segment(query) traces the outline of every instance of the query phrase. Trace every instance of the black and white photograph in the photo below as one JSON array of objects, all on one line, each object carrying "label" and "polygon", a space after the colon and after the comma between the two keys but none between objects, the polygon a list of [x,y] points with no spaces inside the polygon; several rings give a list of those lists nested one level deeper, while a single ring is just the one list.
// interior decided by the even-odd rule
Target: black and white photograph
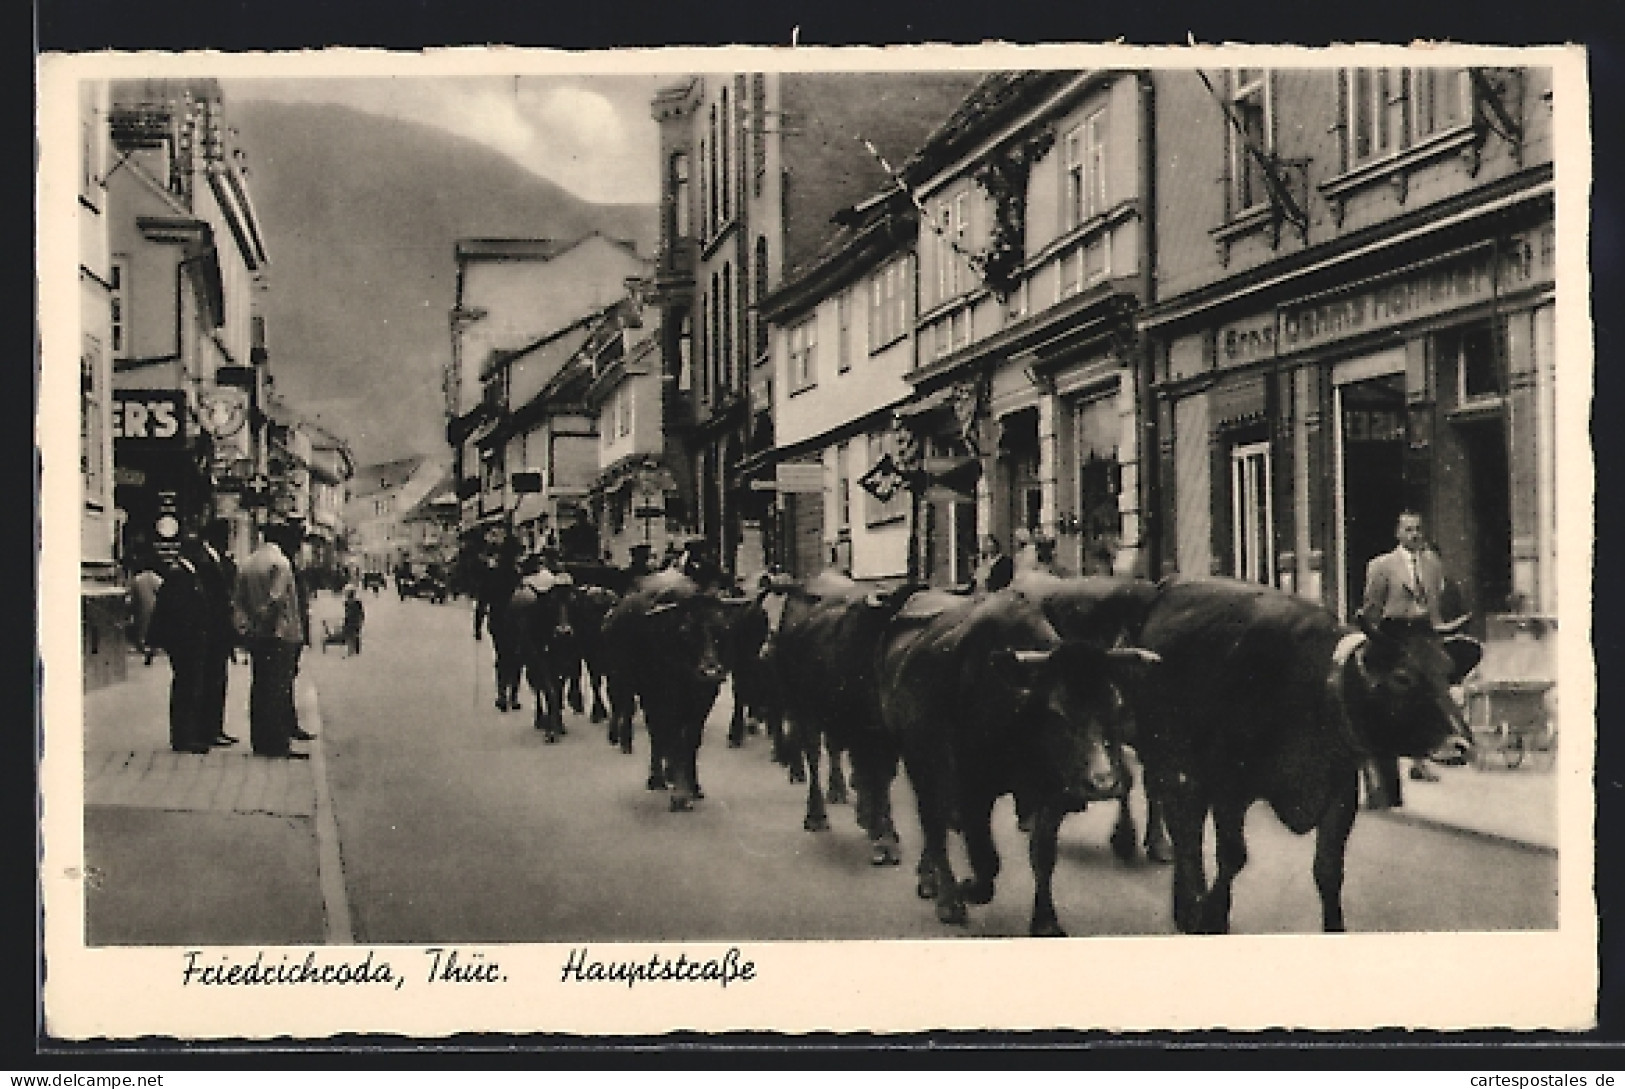
[{"label": "black and white photograph", "polygon": [[913,1031],[960,1028],[1585,1028],[1595,1018],[1591,383],[1585,51],[1571,47],[1192,47],[1049,47],[50,55],[40,59],[40,233],[45,1019],[58,1036],[319,1037],[341,1032]]}]

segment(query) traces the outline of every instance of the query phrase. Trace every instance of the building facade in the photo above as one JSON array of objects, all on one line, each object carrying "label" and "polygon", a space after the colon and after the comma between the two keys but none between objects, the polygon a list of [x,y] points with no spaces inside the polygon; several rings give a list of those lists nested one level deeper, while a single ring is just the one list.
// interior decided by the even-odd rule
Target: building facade
[{"label": "building facade", "polygon": [[986,77],[909,161],[903,175],[920,206],[914,399],[899,410],[914,439],[914,462],[926,480],[916,530],[918,572],[933,584],[964,583],[970,576],[981,540],[991,535],[1008,552],[1018,530],[1055,540],[1057,566],[1076,573],[1154,573],[1141,432],[1144,352],[1134,320],[1151,293],[1153,109],[1158,75],[1129,70],[1001,72]]},{"label": "building facade", "polygon": [[1550,72],[1537,68],[1297,69],[1172,73],[1158,92],[1159,111],[1181,122],[1160,127],[1157,165],[1158,298],[1141,323],[1153,344],[1165,568],[1223,574],[1282,587],[1321,601],[1347,619],[1358,608],[1367,561],[1392,547],[1397,513],[1416,509],[1440,552],[1452,597],[1446,613],[1471,612],[1480,635],[1487,615],[1555,611],[1553,378],[1556,352]]},{"label": "building facade", "polygon": [[401,562],[410,562],[421,539],[419,531],[406,519],[447,475],[444,467],[420,455],[362,467],[351,482],[346,512],[347,533],[350,545],[347,565],[364,573],[389,574]]},{"label": "building facade", "polygon": [[792,271],[812,260],[833,230],[829,217],[888,184],[885,160],[898,164],[975,80],[965,73],[902,74],[710,73],[685,79],[658,93],[651,107],[661,132],[662,218],[656,282],[665,335],[663,370],[671,390],[665,416],[680,448],[679,492],[724,569],[747,580],[770,563],[777,532],[776,477],[766,453],[774,447],[771,342],[758,304]]},{"label": "building facade", "polygon": [[[447,437],[452,453],[463,536],[472,542],[491,526],[506,522],[516,503],[507,482],[509,450],[505,442],[491,439],[498,426],[515,435],[502,416],[528,399],[535,390],[522,390],[516,397],[507,385],[507,376],[492,380],[517,355],[534,357],[552,343],[551,337],[624,296],[626,280],[647,277],[651,266],[627,244],[593,232],[567,245],[544,239],[463,239],[454,248],[457,268],[455,304],[450,316],[451,355],[445,375]],[[512,465],[525,469],[531,455],[520,448]]]},{"label": "building facade", "polygon": [[777,524],[779,531],[771,559],[788,573],[804,579],[830,567],[860,579],[903,578],[909,573],[910,505],[907,490],[897,486],[894,472],[885,482],[864,487],[867,473],[902,458],[903,433],[896,427],[895,408],[913,392],[906,376],[914,369],[914,269],[917,217],[906,193],[893,187],[840,215],[841,228],[815,260],[762,300],[761,309],[770,326],[771,374]]}]

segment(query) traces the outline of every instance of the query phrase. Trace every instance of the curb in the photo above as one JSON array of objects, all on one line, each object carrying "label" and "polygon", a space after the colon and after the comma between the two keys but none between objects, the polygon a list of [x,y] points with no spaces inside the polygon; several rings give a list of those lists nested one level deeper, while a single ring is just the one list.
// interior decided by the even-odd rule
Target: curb
[{"label": "curb", "polygon": [[1560,854],[1557,847],[1520,838],[1510,834],[1470,827],[1443,819],[1413,812],[1407,812],[1401,807],[1379,811],[1363,811],[1362,816],[1380,818],[1399,823],[1409,824],[1557,858]]},{"label": "curb", "polygon": [[325,752],[326,738],[315,685],[307,683],[300,715],[311,724],[305,728],[318,736],[310,750],[316,798],[314,821],[318,860],[318,877],[322,895],[327,944],[353,945],[353,929],[344,881],[337,822],[328,782]]}]

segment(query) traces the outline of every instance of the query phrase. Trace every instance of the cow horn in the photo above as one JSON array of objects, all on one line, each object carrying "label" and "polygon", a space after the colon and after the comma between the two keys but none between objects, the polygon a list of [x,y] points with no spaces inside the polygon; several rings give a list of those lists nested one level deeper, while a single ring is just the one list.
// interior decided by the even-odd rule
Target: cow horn
[{"label": "cow horn", "polygon": [[1049,661],[1054,651],[1049,650],[1018,650],[1012,652],[1014,659],[1022,665],[1038,665]]},{"label": "cow horn", "polygon": [[1464,628],[1471,618],[1471,613],[1465,613],[1453,620],[1433,625],[1434,633],[1444,636],[1459,634]]},{"label": "cow horn", "polygon": [[1108,658],[1126,661],[1137,661],[1146,665],[1153,665],[1160,664],[1162,660],[1161,656],[1155,652],[1145,648],[1131,646],[1111,647],[1107,652]]}]

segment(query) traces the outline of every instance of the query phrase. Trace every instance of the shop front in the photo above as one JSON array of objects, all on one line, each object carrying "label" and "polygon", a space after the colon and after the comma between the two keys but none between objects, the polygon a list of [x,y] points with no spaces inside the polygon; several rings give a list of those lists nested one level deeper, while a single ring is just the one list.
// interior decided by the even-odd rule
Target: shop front
[{"label": "shop front", "polygon": [[1554,241],[1549,205],[1465,234],[1388,256],[1383,268],[1367,264],[1337,284],[1307,277],[1284,281],[1273,299],[1253,299],[1249,311],[1198,315],[1159,330],[1159,396],[1163,466],[1166,565],[1183,573],[1215,573],[1275,585],[1321,601],[1347,620],[1360,607],[1367,563],[1392,547],[1399,512],[1416,510],[1440,555],[1447,581],[1446,614],[1472,613],[1470,629],[1482,635],[1488,616],[1551,613],[1556,609],[1553,493]]}]

